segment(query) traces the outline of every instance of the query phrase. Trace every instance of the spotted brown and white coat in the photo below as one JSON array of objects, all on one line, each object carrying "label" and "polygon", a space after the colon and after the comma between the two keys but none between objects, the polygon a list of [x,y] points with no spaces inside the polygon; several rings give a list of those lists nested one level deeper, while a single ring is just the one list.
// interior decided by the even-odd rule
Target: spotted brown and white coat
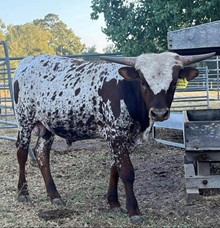
[{"label": "spotted brown and white coat", "polygon": [[169,111],[175,90],[178,78],[185,77],[190,80],[198,75],[198,71],[191,67],[184,67],[184,65],[210,57],[213,53],[200,56],[195,58],[180,56],[174,53],[167,52],[159,54],[144,54],[135,58],[113,57],[107,57],[106,59],[114,62],[90,62],[49,55],[31,56],[24,59],[16,70],[13,84],[14,90],[14,96],[15,110],[19,131],[17,143],[18,150],[17,154],[19,164],[18,201],[27,201],[29,196],[25,174],[25,168],[32,131],[39,136],[34,151],[37,161],[43,176],[48,194],[53,202],[62,203],[61,197],[57,190],[50,172],[49,159],[49,153],[54,139],[54,135],[58,135],[66,139],[70,143],[77,140],[88,139],[100,137],[108,140],[111,149],[113,162],[111,168],[108,195],[108,200],[111,209],[121,207],[118,198],[117,187],[119,176],[124,183],[126,194],[126,204],[129,216],[134,223],[141,220],[139,208],[133,191],[134,171],[129,155],[130,151],[134,144],[144,137],[152,121],[163,121],[169,117]]}]

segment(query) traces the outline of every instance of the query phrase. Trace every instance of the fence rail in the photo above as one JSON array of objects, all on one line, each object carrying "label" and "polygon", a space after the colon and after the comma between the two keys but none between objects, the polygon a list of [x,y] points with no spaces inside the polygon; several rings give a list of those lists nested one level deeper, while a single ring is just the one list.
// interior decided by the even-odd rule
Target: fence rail
[{"label": "fence rail", "polygon": [[172,109],[182,111],[186,109],[197,108],[209,108],[209,100],[210,102],[209,93],[209,82],[208,71],[208,67],[203,67],[202,69],[201,67],[196,69],[200,70],[199,71],[199,76],[188,83],[187,87],[184,89],[178,89],[177,87],[172,105]]}]

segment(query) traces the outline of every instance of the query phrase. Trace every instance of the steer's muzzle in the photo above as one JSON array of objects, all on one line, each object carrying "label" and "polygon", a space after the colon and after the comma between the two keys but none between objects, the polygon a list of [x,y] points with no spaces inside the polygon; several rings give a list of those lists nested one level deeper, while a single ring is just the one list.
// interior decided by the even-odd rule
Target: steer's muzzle
[{"label": "steer's muzzle", "polygon": [[168,119],[170,114],[170,112],[169,108],[165,108],[161,109],[151,108],[149,112],[149,118],[153,120],[154,121],[163,121]]}]

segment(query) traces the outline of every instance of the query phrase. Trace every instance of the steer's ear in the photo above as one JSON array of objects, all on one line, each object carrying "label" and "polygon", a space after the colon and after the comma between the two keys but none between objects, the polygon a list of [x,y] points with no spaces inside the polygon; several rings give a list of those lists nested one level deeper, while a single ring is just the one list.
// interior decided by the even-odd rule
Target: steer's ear
[{"label": "steer's ear", "polygon": [[139,74],[138,73],[134,68],[130,67],[121,67],[118,71],[120,75],[126,79],[127,80],[134,80],[138,78],[139,78]]},{"label": "steer's ear", "polygon": [[187,81],[189,81],[193,79],[199,75],[199,71],[196,69],[192,67],[186,67],[182,69],[181,69],[179,73],[179,76],[178,77],[182,79],[185,78],[186,78]]}]

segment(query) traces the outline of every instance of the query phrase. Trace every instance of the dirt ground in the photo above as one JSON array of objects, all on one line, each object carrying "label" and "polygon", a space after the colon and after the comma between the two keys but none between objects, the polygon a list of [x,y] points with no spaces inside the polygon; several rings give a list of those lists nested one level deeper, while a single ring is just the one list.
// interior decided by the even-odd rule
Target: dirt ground
[{"label": "dirt ground", "polygon": [[[0,227],[116,227],[137,227],[131,224],[125,212],[113,212],[109,211],[106,199],[106,195],[108,183],[110,162],[108,149],[108,145],[103,140],[90,140],[75,142],[70,152],[64,152],[67,148],[64,140],[56,138],[51,154],[51,168],[58,190],[66,203],[66,206],[60,207],[51,204],[49,200],[46,196],[44,184],[39,169],[31,165],[30,161],[28,161],[27,168],[27,177],[30,194],[32,202],[23,204],[16,201],[16,191],[18,176],[18,167],[16,156],[15,141],[0,140],[0,180],[1,184],[0,193]],[[144,222],[140,227],[220,227],[220,194],[212,194],[208,196],[202,196],[198,201],[187,200],[185,185],[183,166],[183,162],[184,150],[177,148],[160,144],[151,139],[148,143],[141,145],[131,156],[136,173],[135,188],[136,196],[142,213],[144,217]],[[120,200],[124,209],[125,207],[125,199],[124,188],[120,182],[119,189]]]}]

